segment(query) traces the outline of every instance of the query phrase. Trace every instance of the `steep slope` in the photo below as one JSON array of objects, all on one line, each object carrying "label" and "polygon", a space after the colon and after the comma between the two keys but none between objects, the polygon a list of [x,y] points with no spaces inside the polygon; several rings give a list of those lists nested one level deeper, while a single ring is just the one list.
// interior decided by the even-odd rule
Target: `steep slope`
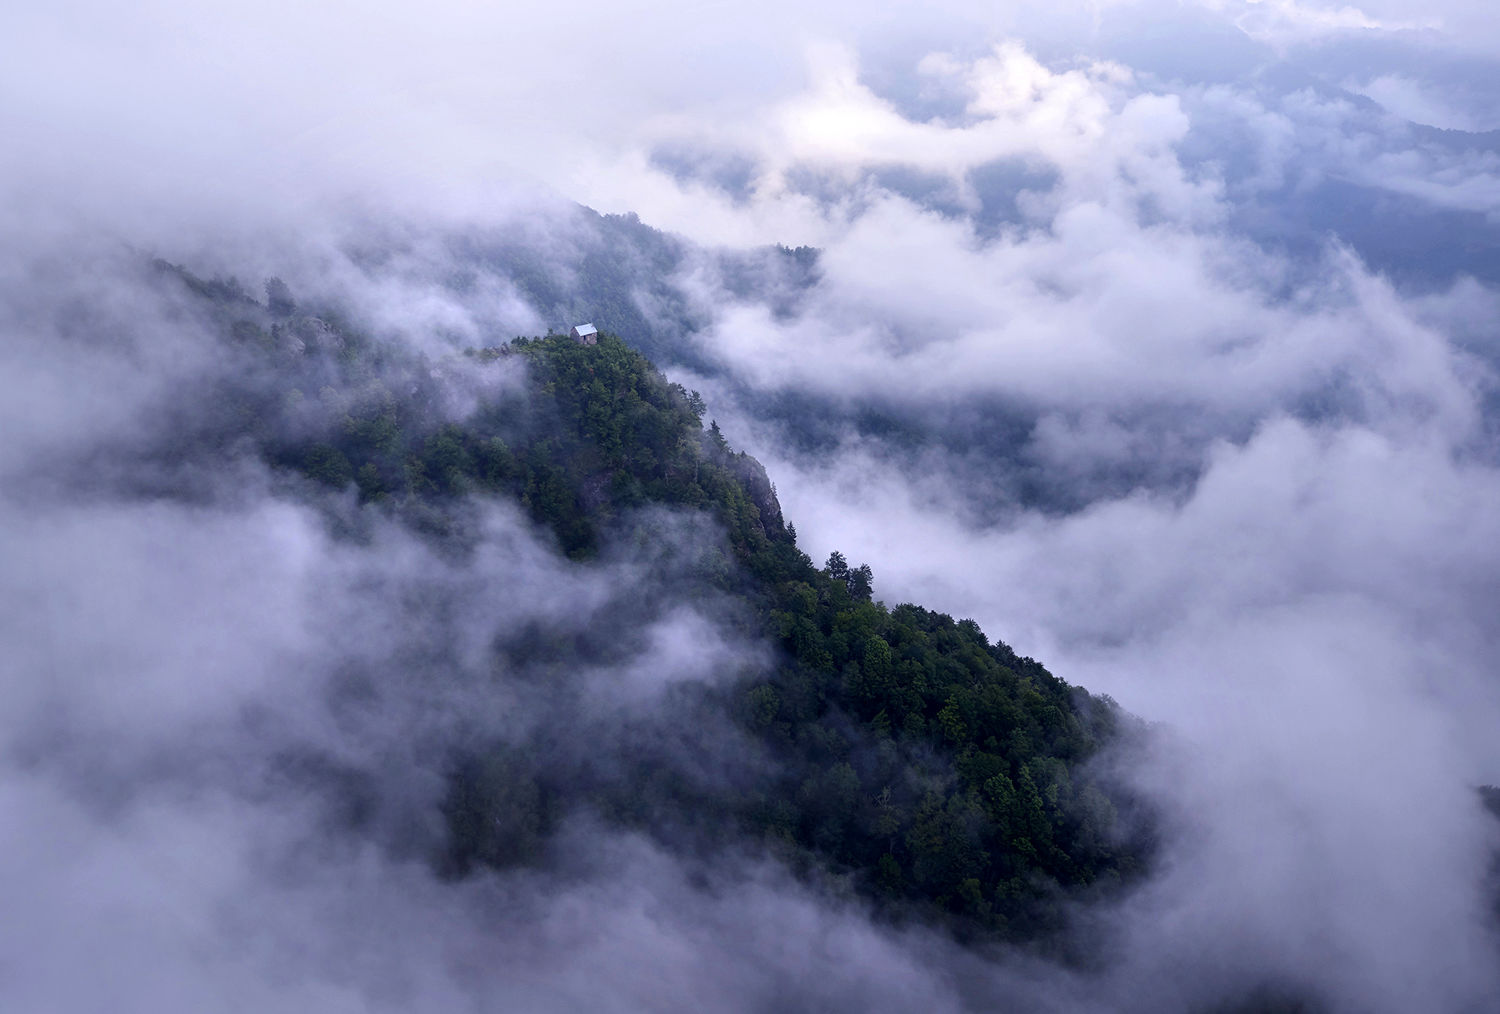
[{"label": "steep slope", "polygon": [[[846,884],[896,917],[938,919],[965,933],[980,931],[1030,939],[1060,925],[1067,898],[1098,895],[1142,868],[1149,823],[1096,759],[1131,723],[1112,702],[1069,685],[967,622],[907,604],[891,608],[873,598],[872,573],[835,555],[820,569],[799,549],[762,466],[728,446],[697,395],[667,382],[643,356],[611,333],[589,348],[557,334],[432,358],[355,332],[329,311],[310,312],[273,280],[262,303],[231,281],[207,282],[160,263],[157,284],[185,289],[236,365],[222,374],[205,410],[164,422],[163,459],[255,456],[349,539],[374,539],[374,519],[390,519],[459,554],[486,503],[518,504],[581,569],[626,552],[645,552],[670,592],[716,603],[726,627],[760,649],[739,661],[706,663],[730,671],[721,678],[683,681],[646,736],[622,734],[639,717],[600,718],[577,675],[613,657],[641,631],[641,602],[614,603],[607,626],[535,629],[491,648],[496,679],[524,679],[551,717],[529,730],[453,745],[444,810],[448,844],[435,860],[453,877],[491,866],[546,862],[549,837],[578,811],[645,831],[680,849],[768,849],[808,876]],[[695,531],[685,558],[663,561],[664,531]],[[723,728],[747,744],[734,762],[712,755]],[[543,745],[562,737],[581,742],[564,762]],[[420,662],[441,679],[441,657]]]}]

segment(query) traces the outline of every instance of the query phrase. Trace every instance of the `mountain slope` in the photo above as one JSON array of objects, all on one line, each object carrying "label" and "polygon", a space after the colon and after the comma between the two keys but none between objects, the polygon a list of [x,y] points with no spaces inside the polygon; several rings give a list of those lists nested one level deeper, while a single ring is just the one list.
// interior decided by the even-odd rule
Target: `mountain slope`
[{"label": "mountain slope", "polygon": [[[1147,851],[1147,822],[1132,799],[1093,761],[1131,723],[1112,702],[1075,688],[965,622],[909,604],[890,608],[873,598],[872,573],[835,555],[820,569],[800,551],[762,466],[728,446],[697,395],[667,382],[643,356],[612,334],[589,348],[555,335],[431,358],[357,333],[326,309],[311,313],[274,279],[262,303],[231,281],[206,282],[177,267],[157,264],[158,285],[181,289],[214,329],[233,363],[196,416],[174,419],[157,453],[174,460],[255,456],[307,503],[318,503],[345,539],[375,539],[375,519],[392,519],[452,553],[463,553],[485,503],[517,504],[581,569],[634,551],[660,572],[656,593],[609,605],[607,622],[532,629],[490,647],[496,680],[522,680],[549,716],[529,729],[452,745],[443,807],[447,841],[434,861],[454,877],[488,866],[546,863],[550,837],[578,812],[648,831],[675,848],[768,849],[812,878],[836,877],[895,916],[938,919],[960,929],[1029,939],[1058,926],[1067,897],[1097,893],[1139,871]],[[725,628],[754,648],[705,661],[720,676],[685,678],[649,717],[597,707],[599,692],[578,676],[619,658],[678,595],[713,604]],[[714,754],[726,739],[742,744],[729,762]],[[420,661],[441,681],[444,659]],[[581,748],[558,754],[558,739],[577,740]]]}]

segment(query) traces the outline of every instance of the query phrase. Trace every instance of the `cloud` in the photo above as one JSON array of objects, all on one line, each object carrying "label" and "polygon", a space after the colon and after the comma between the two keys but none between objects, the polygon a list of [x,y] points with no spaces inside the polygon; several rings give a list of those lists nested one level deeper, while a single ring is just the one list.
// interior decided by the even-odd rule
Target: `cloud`
[{"label": "cloud", "polygon": [[1386,74],[1374,78],[1360,86],[1355,86],[1350,89],[1371,99],[1393,114],[1413,122],[1445,129],[1474,130],[1473,121],[1464,113],[1447,107],[1442,101],[1427,94],[1420,83],[1396,74]]},{"label": "cloud", "polygon": [[[82,0],[42,10],[6,12],[3,124],[11,141],[1,167],[12,214],[64,216],[113,223],[136,239],[177,235],[198,215],[252,231],[271,221],[304,224],[325,214],[330,201],[364,201],[388,215],[395,207],[468,220],[500,214],[549,191],[666,221],[652,206],[651,180],[614,180],[664,133],[734,122],[777,130],[776,143],[832,144],[834,133],[804,131],[837,110],[840,135],[857,119],[854,107],[828,105],[849,48],[886,68],[885,80],[900,82],[925,55],[949,51],[964,65],[1006,37],[1028,39],[1052,58],[1108,58],[1112,38],[1139,22],[1168,26],[1155,34],[1203,30],[1195,43],[1227,52],[1236,47],[1235,19],[1250,16],[1301,27],[1407,23],[1391,13],[1317,4],[1234,4],[1184,10],[1173,2],[1026,4],[986,10],[965,2],[896,6],[875,17],[842,4],[774,6],[753,14],[726,9],[686,22],[666,5],[514,5],[501,12],[448,2],[432,7],[228,3],[209,9],[161,0],[123,10]],[[1477,37],[1468,6],[1452,2],[1438,12],[1454,26],[1435,35],[1442,45],[1472,45]],[[797,105],[809,84],[822,89],[823,113]],[[791,121],[766,124],[765,111],[787,106]],[[1070,76],[1046,76],[1054,90],[1080,87]],[[861,98],[858,116],[879,116],[878,107]]]},{"label": "cloud", "polygon": [[[0,451],[5,712],[0,721],[0,881],[12,903],[4,993],[16,1009],[250,1006],[255,1009],[877,1008],[1188,1009],[1269,984],[1350,1010],[1474,1009],[1494,997],[1494,939],[1480,886],[1497,843],[1471,788],[1496,780],[1493,386],[1495,293],[1482,282],[1495,204],[1493,143],[1412,126],[1479,127],[1495,38],[1488,9],[1472,4],[1216,4],[1184,14],[1173,4],[758,8],[691,20],[666,7],[192,7],[162,2],[126,10],[85,3],[6,13],[0,79],[5,240],[0,243]],[[671,561],[626,554],[580,570],[507,511],[475,513],[472,556],[456,561],[376,520],[369,546],[345,544],[253,464],[124,488],[142,441],[194,413],[190,392],[231,365],[203,355],[197,322],[97,247],[102,232],[212,271],[284,275],[298,296],[344,304],[374,331],[440,355],[545,326],[555,309],[453,236],[501,235],[572,287],[597,235],[565,199],[633,211],[696,240],[672,285],[702,323],[664,325],[730,436],[763,457],[807,549],[873,563],[878,595],[951,610],[1165,728],[1155,751],[1125,772],[1171,815],[1161,875],[1098,920],[1109,946],[1091,974],[1027,956],[963,951],[918,929],[896,930],[752,851],[700,867],[660,843],[576,820],[541,870],[444,881],[418,858],[438,839],[445,764],[476,740],[535,746],[556,770],[609,777],[621,751],[658,748],[693,779],[735,779],[766,760],[724,730],[666,722],[683,691],[763,661],[713,603],[685,595]],[[735,290],[716,251],[768,242],[820,246],[814,277],[770,294]],[[565,689],[491,666],[494,646],[542,629],[614,645],[565,672]],[[1398,276],[1424,229],[1453,257],[1419,293]],[[1119,37],[1142,25],[1206,42],[1196,66]],[[662,537],[688,555],[714,544],[713,532],[666,517]],[[352,782],[371,809],[357,828],[330,799]],[[446,380],[455,419],[483,393],[459,371]],[[1395,237],[1392,262],[1360,227]]]},{"label": "cloud", "polygon": [[[66,1010],[248,1004],[262,1010],[379,1010],[431,1005],[565,1009],[602,998],[627,1010],[669,976],[682,991],[712,988],[699,972],[697,923],[707,924],[724,955],[740,954],[727,911],[759,905],[894,954],[900,949],[856,909],[822,922],[817,895],[752,855],[725,867],[730,900],[710,901],[668,848],[611,830],[582,830],[548,852],[565,870],[492,875],[461,882],[440,876],[444,802],[455,758],[508,743],[549,778],[623,779],[649,752],[656,770],[677,770],[685,787],[748,778],[770,762],[724,720],[682,708],[682,691],[726,685],[766,662],[762,646],[743,640],[735,605],[698,587],[690,572],[723,538],[701,519],[653,516],[645,549],[614,551],[592,566],[573,565],[511,508],[473,504],[466,547],[436,546],[379,511],[358,511],[339,494],[292,489],[228,447],[220,459],[186,458],[153,490],[130,470],[101,466],[110,454],[138,460],[163,436],[151,417],[209,415],[215,377],[242,367],[158,278],[107,259],[83,260],[92,283],[79,293],[65,277],[44,293],[24,274],[7,283],[14,314],[3,385],[59,423],[14,431],[5,464],[7,494],[0,502],[0,634],[13,648],[0,663],[6,706],[0,724],[0,804],[7,848],[0,875],[12,906],[3,937],[10,964],[0,991],[8,1008]],[[740,975],[762,990],[778,981],[746,958]],[[519,650],[520,642],[562,638],[567,651]],[[338,524],[364,529],[365,539],[334,536]]]},{"label": "cloud", "polygon": [[1334,6],[1324,3],[1299,3],[1294,0],[1244,0],[1243,4],[1231,5],[1240,8],[1234,22],[1250,35],[1279,41],[1300,40],[1327,34],[1354,31],[1376,31],[1387,32],[1440,28],[1441,22],[1435,19],[1399,19],[1373,17],[1362,8],[1351,5]]},{"label": "cloud", "polygon": [[[719,715],[692,705],[691,690],[724,686],[768,660],[734,606],[697,586],[690,573],[723,537],[701,519],[655,514],[645,548],[615,547],[586,567],[563,559],[545,536],[503,505],[468,503],[459,544],[435,545],[378,509],[358,510],[339,493],[293,488],[249,460],[192,457],[144,491],[128,469],[95,467],[106,454],[139,456],[163,435],[149,420],[170,409],[179,420],[210,411],[214,377],[240,369],[157,277],[107,259],[85,260],[92,283],[82,296],[65,283],[46,294],[23,276],[32,311],[11,320],[27,373],[4,372],[5,388],[46,375],[53,416],[84,400],[68,432],[18,432],[0,505],[0,634],[13,648],[0,663],[6,705],[0,727],[0,876],[11,914],[0,934],[8,960],[0,1001],[16,1010],[251,1006],[258,1010],[614,1010],[690,1006],[751,1011],[798,1004],[880,1010],[985,1008],[1004,996],[1034,996],[1040,1010],[1092,989],[1045,963],[1014,955],[989,963],[930,930],[879,920],[835,878],[801,878],[728,830],[712,849],[682,848],[668,820],[625,831],[580,805],[565,810],[531,862],[460,877],[443,868],[444,808],[455,761],[480,750],[550,779],[647,789],[634,779],[640,764],[678,776],[682,788],[742,783],[775,763]],[[92,386],[96,362],[79,348],[112,349],[113,385]],[[152,357],[150,335],[172,339]]]},{"label": "cloud", "polygon": [[[1465,280],[1416,296],[1334,241],[1305,260],[1239,231],[1251,201],[1275,203],[1320,174],[1355,174],[1368,187],[1417,195],[1427,209],[1487,210],[1483,144],[1444,145],[1372,115],[1351,98],[1309,87],[1279,94],[1217,85],[1165,101],[1122,77],[1052,70],[1026,56],[998,93],[1007,100],[968,120],[911,120],[844,69],[794,104],[818,144],[776,146],[786,160],[834,165],[843,184],[817,205],[824,225],[818,280],[791,313],[717,292],[711,270],[687,280],[714,319],[697,339],[722,372],[701,378],[728,433],[765,459],[809,553],[838,550],[875,566],[877,594],[968,614],[1070,679],[1113,695],[1176,732],[1180,742],[1133,771],[1178,817],[1161,877],[1111,915],[1124,943],[1106,979],[1119,991],[1179,975],[1154,1001],[1176,1010],[1210,1003],[1226,981],[1286,988],[1342,1009],[1467,1009],[1496,995],[1491,901],[1481,893],[1497,838],[1472,795],[1500,769],[1489,735],[1500,708],[1490,663],[1495,643],[1491,504],[1499,478],[1490,435],[1494,377],[1488,288]],[[997,234],[984,235],[961,189],[969,168],[1005,148],[997,121],[1053,109],[1066,121],[1021,136],[1058,177]],[[1254,127],[1245,176],[1186,159],[1196,129],[1229,133],[1226,122]],[[886,184],[873,167],[900,160],[947,181],[941,203]],[[1034,510],[1015,491],[1035,470],[1067,492]],[[1071,81],[1091,100],[1049,106],[1050,87]],[[789,391],[820,416],[775,407]],[[1100,482],[1103,465],[1124,466],[1125,480]],[[998,490],[1013,498],[1000,511],[981,501]],[[824,109],[844,132],[814,130]]]},{"label": "cloud", "polygon": [[[1500,715],[1500,691],[1493,679],[1495,581],[1489,509],[1500,479],[1492,465],[1453,461],[1442,447],[1406,436],[1390,439],[1357,427],[1324,428],[1282,420],[1269,422],[1243,447],[1223,446],[1186,501],[1138,493],[1053,520],[1033,515],[977,530],[922,470],[906,476],[860,454],[829,470],[773,465],[789,515],[800,519],[809,552],[836,548],[875,565],[877,590],[890,601],[909,598],[973,617],[1070,680],[1114,696],[1173,731],[1183,744],[1134,771],[1148,791],[1177,814],[1160,876],[1113,914],[1126,954],[1112,967],[1118,981],[1175,979],[1182,991],[1166,1006],[1189,1010],[1227,980],[1285,982],[1327,999],[1334,1009],[1463,1009],[1495,994],[1489,901],[1479,891],[1498,839],[1473,799],[1472,786],[1494,780],[1500,761],[1488,731]],[[1180,970],[1219,969],[1218,979]]]}]

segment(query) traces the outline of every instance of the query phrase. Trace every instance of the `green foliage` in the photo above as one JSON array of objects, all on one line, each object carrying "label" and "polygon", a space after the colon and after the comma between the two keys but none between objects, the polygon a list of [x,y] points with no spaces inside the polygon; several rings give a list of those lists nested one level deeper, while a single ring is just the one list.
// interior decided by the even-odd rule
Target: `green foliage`
[{"label": "green foliage", "polygon": [[[799,863],[843,875],[896,912],[937,913],[959,925],[1025,938],[1056,924],[1068,892],[1121,882],[1139,868],[1146,850],[1141,836],[1128,834],[1131,799],[1095,775],[1089,761],[1116,735],[1123,719],[1114,703],[1069,686],[1037,663],[987,639],[977,624],[907,604],[891,608],[874,598],[873,571],[834,552],[821,570],[800,550],[760,463],[732,449],[715,421],[705,430],[702,397],[666,381],[644,357],[611,333],[587,347],[559,335],[515,341],[456,360],[463,370],[491,371],[518,380],[457,423],[444,416],[439,366],[366,340],[328,312],[306,317],[283,285],[268,285],[271,308],[259,309],[234,282],[195,283],[188,289],[213,302],[233,347],[270,365],[267,385],[225,391],[223,402],[238,406],[225,430],[251,432],[271,464],[394,513],[425,532],[443,533],[448,513],[475,496],[517,502],[576,560],[627,534],[639,507],[657,506],[710,513],[726,534],[729,554],[705,557],[700,577],[743,604],[755,630],[778,648],[777,664],[756,683],[732,689],[719,704],[776,762],[713,794],[682,784],[668,767],[644,762],[628,781],[590,788],[589,805],[610,818],[655,829],[665,807],[758,836]],[[447,862],[452,870],[527,862],[539,855],[559,801],[580,790],[541,777],[500,749],[467,758],[453,770],[445,812],[452,844]]]}]

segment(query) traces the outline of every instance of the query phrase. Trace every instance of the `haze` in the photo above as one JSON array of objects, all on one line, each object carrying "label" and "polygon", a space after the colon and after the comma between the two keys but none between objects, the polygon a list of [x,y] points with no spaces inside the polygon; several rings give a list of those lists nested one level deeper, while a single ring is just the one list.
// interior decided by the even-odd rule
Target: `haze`
[{"label": "haze", "polygon": [[[10,1011],[1203,1010],[1264,989],[1333,1011],[1483,1011],[1500,1005],[1494,870],[1500,831],[1475,789],[1500,782],[1500,387],[1500,17],[1473,0],[1096,0],[1092,3],[758,4],[61,3],[0,13],[0,843],[0,1007]],[[126,495],[111,462],[188,411],[214,370],[181,314],[141,292],[133,264],[149,256],[342,300],[361,325],[428,350],[483,346],[593,316],[580,259],[604,248],[632,287],[631,322],[599,318],[704,397],[727,438],[763,461],[808,554],[871,564],[878,598],[950,611],[1154,725],[1154,749],[1118,764],[1164,814],[1163,856],[1144,885],[1079,921],[1109,944],[1087,970],[882,922],[856,900],[814,889],[754,850],[706,870],[639,837],[585,822],[567,832],[564,869],[448,882],[417,858],[433,837],[440,745],[520,725],[558,729],[555,763],[565,765],[624,713],[646,739],[674,686],[765,664],[726,603],[695,599],[670,561],[720,537],[670,519],[661,551],[576,571],[512,512],[490,509],[478,558],[454,563],[397,531],[370,548],[339,543],[261,471],[203,476],[199,503]],[[643,635],[613,670],[583,674],[609,708],[572,726],[520,690],[494,691],[475,675],[484,645],[533,623],[589,628],[624,600],[641,602]],[[278,768],[287,751],[338,757],[379,784],[391,825],[357,848],[325,835],[314,800]],[[402,688],[375,708],[338,711],[321,674],[426,651],[451,652],[467,682]],[[678,749],[706,782],[764,760],[729,730],[705,729]],[[678,238],[669,271],[576,206],[639,219]],[[737,276],[772,245],[817,247],[815,272]],[[547,266],[561,295],[547,303],[492,252],[504,246]],[[448,411],[460,420],[485,393],[458,384]]]}]

